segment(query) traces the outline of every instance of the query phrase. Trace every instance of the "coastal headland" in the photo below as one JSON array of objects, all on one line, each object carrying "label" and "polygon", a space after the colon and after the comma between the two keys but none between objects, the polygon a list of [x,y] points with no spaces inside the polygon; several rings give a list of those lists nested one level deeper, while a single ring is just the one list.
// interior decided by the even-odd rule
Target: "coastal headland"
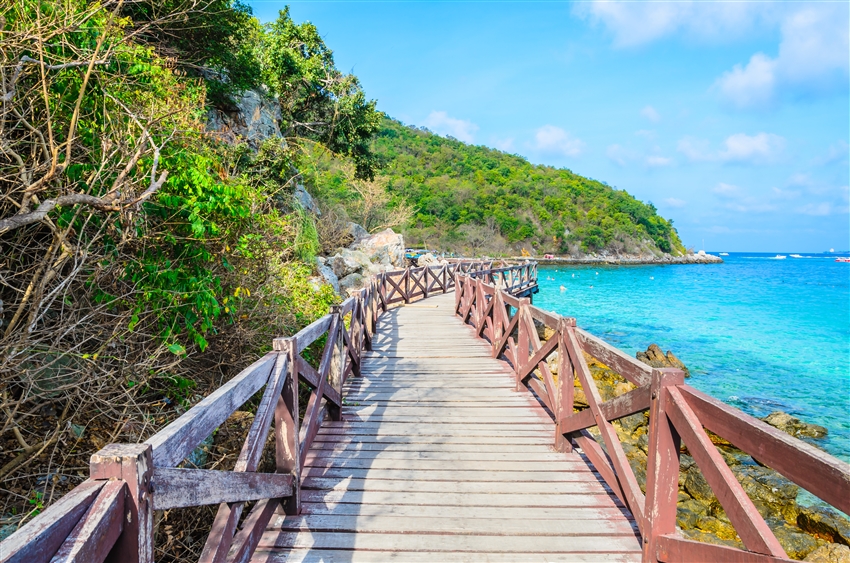
[{"label": "coastal headland", "polygon": [[[719,264],[724,262],[719,256],[703,253],[697,253],[680,256],[674,256],[666,254],[660,256],[652,255],[598,255],[594,254],[579,256],[566,256],[549,258],[541,257],[533,257],[539,265],[570,265],[593,264],[626,265],[691,264]],[[529,258],[519,256],[510,258],[512,260],[523,260]]]}]

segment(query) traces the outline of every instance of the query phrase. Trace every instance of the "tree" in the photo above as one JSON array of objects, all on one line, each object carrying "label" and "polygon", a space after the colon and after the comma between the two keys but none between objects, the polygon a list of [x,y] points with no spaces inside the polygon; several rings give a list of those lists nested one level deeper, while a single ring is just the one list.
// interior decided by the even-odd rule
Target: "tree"
[{"label": "tree", "polygon": [[335,67],[332,51],[326,46],[314,25],[308,22],[297,24],[292,21],[288,7],[279,13],[278,19],[266,27],[259,50],[261,60],[263,82],[280,101],[284,136],[305,138],[322,143],[331,152],[349,157],[353,160],[357,178],[373,179],[378,163],[372,152],[370,142],[380,126],[381,114],[375,111],[375,100],[367,100],[356,75],[342,73]]},{"label": "tree", "polygon": [[370,233],[397,226],[407,224],[413,216],[414,212],[412,206],[400,198],[393,199],[387,190],[388,177],[378,177],[373,180],[351,179],[351,186],[358,196],[351,206],[350,216]]}]

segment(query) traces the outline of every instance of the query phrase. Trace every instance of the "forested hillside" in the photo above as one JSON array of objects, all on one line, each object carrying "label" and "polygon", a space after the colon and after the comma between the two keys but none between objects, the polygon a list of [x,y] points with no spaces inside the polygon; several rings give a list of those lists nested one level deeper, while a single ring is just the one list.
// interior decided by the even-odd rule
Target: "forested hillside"
[{"label": "forested hillside", "polygon": [[[685,250],[671,222],[658,215],[654,206],[639,201],[626,192],[563,169],[529,163],[526,159],[482,146],[474,146],[401,123],[385,116],[372,146],[380,167],[379,178],[390,194],[384,199],[389,209],[404,210],[402,227],[409,244],[468,254],[518,254],[523,248],[533,254],[549,253],[576,256],[604,251],[616,255],[684,254]],[[326,155],[315,155],[302,170],[312,189],[329,205],[340,203],[349,209],[363,200],[347,179],[350,175],[343,163]]]}]

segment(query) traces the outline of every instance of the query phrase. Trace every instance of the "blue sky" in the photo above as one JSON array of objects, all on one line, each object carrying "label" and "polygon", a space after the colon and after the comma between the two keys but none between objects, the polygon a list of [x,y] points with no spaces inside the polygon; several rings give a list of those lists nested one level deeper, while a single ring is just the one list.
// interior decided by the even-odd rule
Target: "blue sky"
[{"label": "blue sky", "polygon": [[[812,252],[850,249],[850,212],[848,206],[850,119],[850,55],[848,2],[649,2],[341,2],[289,2],[293,20],[314,22],[334,53],[338,68],[358,75],[368,96],[377,100],[379,109],[408,124],[422,125],[438,133],[523,155],[533,162],[568,168],[654,203],[662,215],[672,219],[686,245],[716,251]],[[261,22],[273,20],[285,2],[250,1]]]}]

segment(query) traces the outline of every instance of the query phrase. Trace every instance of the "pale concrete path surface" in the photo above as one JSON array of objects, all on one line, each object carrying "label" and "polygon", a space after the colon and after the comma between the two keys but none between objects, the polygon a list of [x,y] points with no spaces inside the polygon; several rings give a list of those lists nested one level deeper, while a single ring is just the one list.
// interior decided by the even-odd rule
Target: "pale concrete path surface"
[{"label": "pale concrete path surface", "polygon": [[344,422],[324,421],[303,468],[303,514],[295,516],[274,515],[252,560],[272,563],[409,561],[413,562],[640,561],[640,542],[635,522],[579,453],[564,454],[552,450],[555,426],[528,390],[516,391],[513,374],[507,365],[490,357],[490,348],[453,314],[454,294],[447,294],[388,311],[381,317],[372,352],[365,352],[361,377],[346,382]]}]

